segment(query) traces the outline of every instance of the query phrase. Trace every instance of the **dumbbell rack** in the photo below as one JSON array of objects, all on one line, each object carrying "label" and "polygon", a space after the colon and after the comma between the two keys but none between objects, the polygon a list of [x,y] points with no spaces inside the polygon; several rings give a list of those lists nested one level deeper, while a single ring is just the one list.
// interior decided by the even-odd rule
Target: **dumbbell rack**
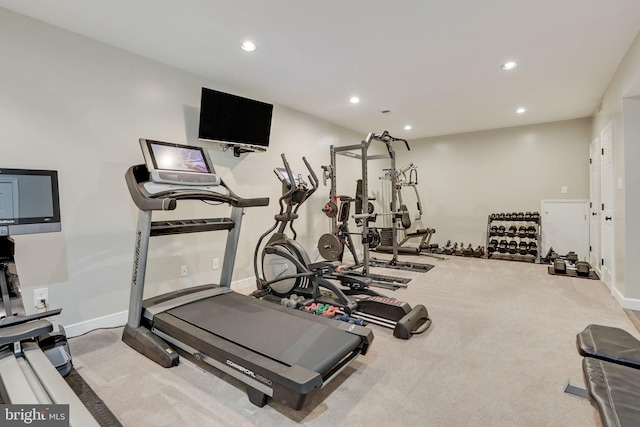
[{"label": "dumbbell rack", "polygon": [[[488,216],[485,258],[492,258],[517,261],[525,261],[541,263],[541,217],[539,216],[532,218],[528,216],[526,220],[515,214],[492,214]],[[515,241],[518,245],[516,249],[520,247],[520,242],[525,242],[529,246],[530,242],[535,242],[536,246],[536,250],[535,254],[528,253],[525,255],[519,253],[500,252],[497,247],[495,251],[489,251],[491,239],[499,240],[506,240],[508,245],[511,241]],[[507,236],[507,230],[513,226],[517,228],[515,236]],[[524,226],[529,230],[526,236],[522,236],[518,234],[518,230]],[[497,228],[504,227],[504,234],[499,234],[491,229],[494,225]],[[531,227],[535,228],[535,233],[531,237]],[[517,219],[511,219],[512,216]]]}]

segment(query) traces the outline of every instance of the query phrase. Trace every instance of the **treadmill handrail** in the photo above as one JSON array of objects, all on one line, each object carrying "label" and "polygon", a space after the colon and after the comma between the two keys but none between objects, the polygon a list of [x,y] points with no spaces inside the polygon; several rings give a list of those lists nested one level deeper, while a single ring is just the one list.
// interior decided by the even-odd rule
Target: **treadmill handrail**
[{"label": "treadmill handrail", "polygon": [[243,198],[237,195],[227,187],[225,183],[221,180],[221,184],[228,191],[228,195],[221,194],[199,189],[194,186],[193,189],[175,189],[157,197],[150,194],[144,189],[143,184],[149,181],[149,172],[145,164],[130,166],[125,175],[125,179],[130,193],[134,202],[139,209],[144,211],[161,210],[175,210],[178,200],[197,200],[226,203],[234,207],[249,207],[268,206],[269,202],[269,197],[257,198]]}]

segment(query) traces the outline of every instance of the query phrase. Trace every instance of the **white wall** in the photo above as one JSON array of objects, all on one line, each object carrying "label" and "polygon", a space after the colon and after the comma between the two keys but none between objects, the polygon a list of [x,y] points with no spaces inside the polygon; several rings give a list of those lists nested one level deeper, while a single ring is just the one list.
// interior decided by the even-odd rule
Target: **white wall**
[{"label": "white wall", "polygon": [[[13,13],[0,8],[0,50],[4,53],[0,72],[0,138],[2,167],[55,169],[59,170],[63,232],[16,237],[17,263],[26,302],[30,304],[34,288],[49,286],[50,306],[64,308],[60,323],[69,325],[127,310],[136,214],[123,178],[126,168],[143,160],[136,140],[141,137],[196,145],[200,88],[204,86],[252,97],[240,88],[230,88]],[[424,225],[437,228],[436,241],[454,240],[484,245],[487,214],[498,211],[538,211],[541,199],[588,198],[588,147],[591,140],[589,118],[569,121],[409,141],[413,149],[408,153],[398,146],[398,167],[412,160],[419,166],[421,195],[425,211]],[[253,250],[258,236],[272,224],[280,187],[271,170],[280,164],[280,152],[286,152],[293,167],[302,170],[301,156],[305,154],[319,174],[321,165],[329,163],[329,145],[355,145],[366,136],[277,105],[274,110],[271,146],[267,153],[243,155],[240,159],[206,144],[221,176],[239,195],[247,197],[271,196],[271,207],[247,210],[233,280],[251,277]],[[152,239],[148,275],[149,293],[217,280],[220,271],[211,271],[211,258],[223,256],[225,233],[208,233]],[[327,199],[328,189],[323,186],[302,210],[297,227],[302,244],[312,254],[318,237],[329,229],[329,221],[319,212]],[[359,162],[343,161],[338,182],[338,192],[353,195],[355,182],[360,173]],[[229,215],[226,208],[212,209],[197,203],[179,207],[177,215],[187,217]],[[369,171],[372,182],[385,165],[372,162]],[[179,279],[179,265],[188,264],[191,276]],[[559,193],[562,185],[568,186],[568,194]]]},{"label": "white wall", "polygon": [[[623,112],[625,151],[625,176],[623,188],[626,194],[625,211],[624,217],[630,219],[625,224],[625,259],[636,259],[640,254],[640,224],[638,220],[640,209],[640,173],[637,162],[640,157],[640,96],[623,99]],[[627,288],[624,298],[640,300],[640,262],[624,262],[624,275]]]},{"label": "white wall", "polygon": [[[54,169],[59,171],[62,225],[62,233],[16,236],[16,261],[26,303],[31,305],[34,288],[49,287],[50,307],[63,307],[60,323],[69,325],[127,310],[137,212],[126,189],[124,173],[131,165],[143,162],[137,140],[142,137],[180,143],[198,144],[197,133],[201,86],[228,91],[245,96],[251,95],[111,47],[0,8],[0,50],[3,54],[0,70],[0,163],[1,167]],[[300,157],[306,155],[319,174],[321,164],[329,163],[329,146],[357,143],[363,136],[295,111],[276,105],[274,109],[271,146],[267,153],[250,154],[237,158],[213,145],[206,145],[220,174],[236,193],[245,197],[271,196],[271,207],[250,209],[245,216],[234,277],[237,281],[254,275],[251,262],[257,237],[272,224],[281,188],[271,169],[281,164],[280,153],[285,151],[293,167],[303,167]],[[211,270],[212,258],[222,258],[226,234],[220,232],[152,239],[148,273],[149,294],[178,287],[216,281],[220,272]],[[328,196],[328,190],[322,188],[301,212],[298,228],[303,244],[311,251],[328,220],[318,214]],[[197,201],[180,207],[177,214],[186,218],[229,216],[228,207],[212,209]],[[179,276],[179,267],[188,264],[191,275],[183,280]]]},{"label": "white wall", "polygon": [[[540,211],[541,199],[589,199],[589,164],[590,118],[573,120],[414,140],[410,141],[411,151],[398,146],[398,166],[412,162],[419,168],[419,190],[424,212],[423,221],[425,226],[435,228],[436,232],[432,241],[442,244],[449,240],[477,245],[486,245],[487,215],[496,212],[513,212]],[[567,186],[567,194],[561,193],[562,186]],[[407,207],[414,210],[414,203],[410,202]]]},{"label": "white wall", "polygon": [[[614,191],[613,222],[614,233],[613,286],[613,295],[626,307],[640,310],[640,279],[634,266],[640,258],[640,247],[635,243],[640,238],[637,227],[633,225],[637,222],[637,213],[640,209],[640,195],[637,183],[640,178],[640,171],[636,164],[638,152],[638,134],[633,135],[633,123],[626,123],[625,118],[630,117],[637,122],[638,116],[632,112],[625,113],[624,98],[640,95],[640,32],[631,45],[602,97],[601,109],[595,111],[593,115],[592,138],[599,137],[602,131],[609,122],[613,122],[614,181],[617,187]],[[637,108],[631,100],[627,106],[633,109]],[[622,187],[618,190],[617,183],[620,179]],[[627,245],[627,239],[635,241]]]}]

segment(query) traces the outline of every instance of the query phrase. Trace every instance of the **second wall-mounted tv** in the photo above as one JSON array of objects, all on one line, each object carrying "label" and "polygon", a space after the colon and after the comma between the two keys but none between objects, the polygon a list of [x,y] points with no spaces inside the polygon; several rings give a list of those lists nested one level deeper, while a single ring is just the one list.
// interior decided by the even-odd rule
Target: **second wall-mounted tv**
[{"label": "second wall-mounted tv", "polygon": [[199,131],[199,139],[225,143],[232,146],[236,145],[265,150],[269,144],[273,106],[274,105],[202,87]]},{"label": "second wall-mounted tv", "polygon": [[49,170],[11,169],[0,168],[0,236],[55,232],[61,231],[61,226],[57,171]]}]

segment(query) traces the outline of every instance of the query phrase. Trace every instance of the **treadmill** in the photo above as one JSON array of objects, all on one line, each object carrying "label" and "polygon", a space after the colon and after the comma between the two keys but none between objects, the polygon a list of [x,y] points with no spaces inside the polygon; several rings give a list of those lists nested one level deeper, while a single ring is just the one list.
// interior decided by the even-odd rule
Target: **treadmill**
[{"label": "treadmill", "polygon": [[[270,398],[297,410],[302,409],[309,399],[360,355],[365,355],[373,339],[373,332],[367,328],[280,306],[234,292],[230,288],[244,208],[269,205],[269,198],[243,199],[233,193],[215,173],[206,150],[202,148],[144,139],[139,140],[146,163],[130,167],[125,176],[130,194],[139,210],[135,247],[128,321],[123,332],[122,340],[137,351],[164,367],[177,366],[180,354],[207,369],[223,371],[244,383],[250,402],[262,408]],[[150,237],[177,234],[223,230],[228,231],[220,284],[203,285],[159,295],[143,301],[146,265]],[[174,210],[179,202],[196,200],[208,203],[223,203],[231,206],[230,218],[188,219],[152,221],[152,211]]]}]

